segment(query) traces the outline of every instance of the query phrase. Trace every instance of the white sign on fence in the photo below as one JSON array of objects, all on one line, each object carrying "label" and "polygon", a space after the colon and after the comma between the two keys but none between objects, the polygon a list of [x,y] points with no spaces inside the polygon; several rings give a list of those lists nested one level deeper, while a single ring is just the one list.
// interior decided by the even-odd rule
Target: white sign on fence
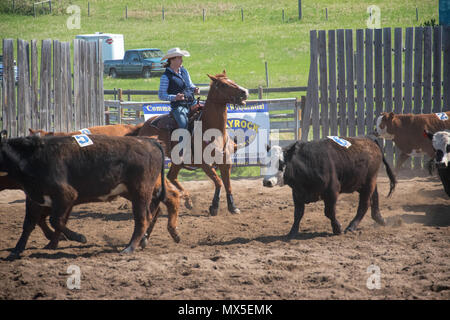
[{"label": "white sign on fence", "polygon": [[[265,158],[267,153],[265,148],[265,144],[269,144],[270,122],[267,102],[248,103],[243,106],[239,106],[227,104],[227,132],[232,140],[236,136],[238,144],[242,145],[243,142],[245,146],[238,150],[231,158],[233,162],[242,165],[254,164],[255,165],[260,163],[262,158]],[[145,121],[155,116],[169,113],[171,108],[169,103],[149,103],[143,105],[144,117]]]}]

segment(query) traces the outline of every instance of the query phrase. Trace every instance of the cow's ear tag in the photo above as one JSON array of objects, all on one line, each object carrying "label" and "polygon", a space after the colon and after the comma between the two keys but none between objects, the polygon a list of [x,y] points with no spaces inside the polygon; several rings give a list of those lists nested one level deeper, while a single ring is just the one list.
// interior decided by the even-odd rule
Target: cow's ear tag
[{"label": "cow's ear tag", "polygon": [[440,113],[435,113],[438,118],[443,121],[448,120],[449,118],[446,113],[442,112]]},{"label": "cow's ear tag", "polygon": [[337,136],[327,136],[328,138],[332,140],[336,143],[343,147],[348,148],[351,146],[351,143],[348,141]]},{"label": "cow's ear tag", "polygon": [[82,134],[89,135],[91,134],[90,130],[88,128],[84,128],[79,130]]},{"label": "cow's ear tag", "polygon": [[93,141],[85,134],[82,134],[78,135],[73,135],[72,137],[76,140],[80,147],[85,147],[91,145],[93,145]]}]

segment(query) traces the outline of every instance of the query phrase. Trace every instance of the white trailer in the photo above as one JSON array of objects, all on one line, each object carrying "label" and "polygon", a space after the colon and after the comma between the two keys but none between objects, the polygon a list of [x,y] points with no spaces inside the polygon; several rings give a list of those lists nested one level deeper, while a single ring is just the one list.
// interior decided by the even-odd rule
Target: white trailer
[{"label": "white trailer", "polygon": [[109,60],[123,59],[124,55],[124,40],[122,34],[113,34],[96,32],[98,33],[92,34],[77,35],[75,39],[81,39],[87,41],[98,41],[100,38],[102,41],[102,61]]}]

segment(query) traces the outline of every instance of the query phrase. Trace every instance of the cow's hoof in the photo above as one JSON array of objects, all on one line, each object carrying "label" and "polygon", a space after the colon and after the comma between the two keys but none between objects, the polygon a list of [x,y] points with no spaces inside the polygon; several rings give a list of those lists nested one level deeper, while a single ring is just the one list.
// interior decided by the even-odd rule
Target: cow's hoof
[{"label": "cow's hoof", "polygon": [[218,212],[218,208],[213,208],[215,207],[210,206],[209,211],[210,215],[213,216],[217,216]]},{"label": "cow's hoof", "polygon": [[[351,234],[354,230],[355,232],[355,228],[347,227],[344,232],[345,235],[347,232],[351,232]],[[338,234],[336,233],[334,232],[334,234]]]},{"label": "cow's hoof", "polygon": [[87,240],[85,236],[81,234],[79,234],[75,236],[73,240],[74,241],[81,243],[87,243]]},{"label": "cow's hoof", "polygon": [[[338,235],[342,234],[342,229],[340,225],[334,225],[332,226],[333,232],[334,235]],[[349,226],[350,227],[347,227],[346,232],[348,228],[351,231],[354,231],[352,230],[356,228],[353,228]]]},{"label": "cow's hoof", "polygon": [[44,249],[52,250],[56,250],[57,248],[57,244],[55,244],[51,242],[45,246]]},{"label": "cow's hoof", "polygon": [[286,236],[289,240],[294,238],[296,236],[298,232],[294,231],[290,231]]},{"label": "cow's hoof", "polygon": [[134,249],[130,246],[121,251],[121,254],[130,254],[134,252]]},{"label": "cow's hoof", "polygon": [[5,260],[8,261],[13,261],[21,258],[20,253],[16,252],[12,251],[14,252],[11,252]]}]

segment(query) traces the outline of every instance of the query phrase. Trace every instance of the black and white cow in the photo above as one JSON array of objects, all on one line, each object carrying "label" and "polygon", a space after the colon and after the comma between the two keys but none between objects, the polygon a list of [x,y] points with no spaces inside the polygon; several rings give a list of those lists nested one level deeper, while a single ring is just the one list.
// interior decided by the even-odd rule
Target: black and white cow
[{"label": "black and white cow", "polygon": [[432,140],[432,144],[434,149],[436,153],[435,157],[435,161],[439,176],[442,182],[445,191],[450,198],[450,131],[440,131],[433,134],[426,131],[426,136]]},{"label": "black and white cow", "polygon": [[354,231],[370,206],[372,218],[380,225],[385,225],[385,221],[380,214],[377,187],[377,173],[383,160],[390,180],[390,196],[396,186],[396,179],[390,167],[386,161],[376,141],[366,138],[343,138],[333,137],[317,141],[303,142],[298,141],[284,149],[278,146],[273,146],[269,152],[272,166],[278,164],[278,171],[274,174],[266,177],[262,182],[265,187],[288,184],[291,188],[295,207],[294,216],[294,222],[288,236],[293,237],[298,232],[300,222],[304,213],[305,204],[318,201],[322,199],[325,204],[325,216],[330,219],[334,235],[342,232],[341,226],[336,218],[336,202],[340,193],[351,193],[356,191],[360,193],[359,204],[356,215],[345,231]]},{"label": "black and white cow", "polygon": [[[0,139],[0,175],[8,177],[19,184],[27,196],[26,214],[22,235],[9,258],[17,258],[24,249],[30,234],[42,217],[42,210],[32,208],[33,206],[50,207],[50,223],[55,230],[47,247],[52,250],[57,247],[61,233],[71,232],[66,226],[67,221],[74,205],[91,202],[108,201],[119,196],[127,197],[132,203],[135,226],[131,240],[124,252],[132,252],[138,244],[145,245],[144,235],[153,220],[153,215],[166,194],[164,176],[164,154],[161,145],[154,139],[142,137],[113,137],[98,135],[80,137],[92,142],[81,147],[75,138],[70,136],[41,138],[36,136],[23,138]],[[153,198],[153,191],[158,178],[161,178],[161,191]]]}]

